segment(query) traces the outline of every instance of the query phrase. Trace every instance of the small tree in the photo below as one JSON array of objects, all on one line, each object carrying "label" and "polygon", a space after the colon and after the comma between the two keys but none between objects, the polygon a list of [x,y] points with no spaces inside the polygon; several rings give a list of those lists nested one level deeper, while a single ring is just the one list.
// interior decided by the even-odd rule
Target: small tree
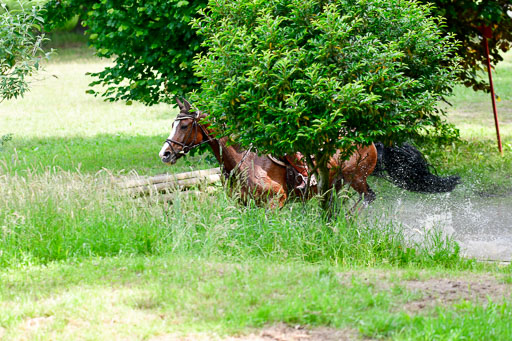
[{"label": "small tree", "polygon": [[40,68],[40,62],[42,58],[47,58],[50,53],[44,53],[41,48],[41,44],[44,39],[44,35],[38,33],[42,30],[43,19],[40,15],[40,9],[34,6],[29,9],[23,8],[19,10],[9,10],[4,4],[3,9],[3,13],[0,13],[0,101],[21,96],[28,90],[27,77],[31,75]]},{"label": "small tree", "polygon": [[435,103],[451,92],[456,71],[454,67],[439,67],[453,54],[455,47],[449,37],[441,35],[435,22],[428,18],[429,8],[410,1],[390,0],[339,0],[335,1],[301,0],[212,0],[200,20],[194,21],[194,26],[204,38],[204,44],[208,51],[195,60],[195,70],[201,78],[201,88],[192,98],[200,110],[210,113],[212,126],[226,135],[234,135],[240,144],[247,146],[251,143],[261,152],[281,155],[298,151],[313,156],[317,166],[321,193],[328,191],[328,159],[338,148],[343,151],[345,160],[352,154],[356,145],[367,145],[374,141],[395,142],[438,134],[445,137],[448,130]]}]

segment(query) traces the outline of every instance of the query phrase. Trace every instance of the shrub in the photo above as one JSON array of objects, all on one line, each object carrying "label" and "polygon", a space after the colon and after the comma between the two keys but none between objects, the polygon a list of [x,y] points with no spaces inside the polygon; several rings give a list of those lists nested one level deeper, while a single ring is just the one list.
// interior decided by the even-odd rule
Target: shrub
[{"label": "shrub", "polygon": [[[182,0],[159,1],[153,0],[140,3],[134,0],[121,1],[73,0],[50,0],[45,4],[46,11],[47,30],[51,30],[77,15],[86,20],[90,37],[89,44],[95,47],[101,57],[118,56],[112,66],[93,74],[98,80],[91,85],[103,84],[106,90],[91,93],[104,96],[107,100],[135,100],[147,104],[172,101],[174,95],[183,95],[198,87],[197,77],[193,75],[191,57],[205,49],[200,46],[202,40],[189,25],[190,19],[196,17],[197,10],[207,5],[207,0],[186,1]],[[445,35],[455,34],[457,39],[462,42],[453,52],[452,56],[461,55],[462,59],[447,59],[445,63],[460,62],[463,67],[458,73],[458,77],[468,86],[473,86],[476,90],[488,87],[479,77],[485,56],[478,27],[483,24],[493,28],[496,32],[489,42],[492,60],[494,64],[501,60],[500,51],[507,51],[512,45],[512,18],[506,13],[512,10],[510,0],[483,1],[473,0],[419,0],[424,3],[436,6],[428,14],[434,17],[443,17],[442,25],[438,25]]]},{"label": "shrub", "polygon": [[27,77],[31,75],[40,68],[40,62],[42,58],[48,57],[49,53],[44,53],[41,49],[41,44],[44,39],[44,35],[38,33],[43,23],[43,19],[40,15],[40,8],[36,6],[29,8],[22,8],[18,10],[10,10],[3,4],[4,12],[0,14],[0,59],[0,101],[6,99],[15,98],[22,95],[28,90]]},{"label": "shrub", "polygon": [[348,0],[326,1],[304,0],[213,0],[202,14],[202,18],[194,21],[194,26],[204,39],[204,46],[209,50],[195,59],[195,71],[201,78],[201,89],[192,97],[200,110],[210,113],[212,126],[227,135],[237,136],[237,141],[246,146],[252,143],[261,152],[281,155],[298,151],[306,155],[314,155],[319,168],[320,178],[329,158],[338,148],[345,151],[345,158],[349,157],[356,145],[368,145],[373,141],[398,142],[408,139],[421,139],[433,135],[447,136],[451,129],[442,119],[442,113],[437,106],[438,100],[451,93],[457,69],[453,66],[443,68],[439,65],[447,61],[454,52],[455,46],[450,37],[441,35],[436,23],[428,17],[430,8],[409,1],[389,0]]}]

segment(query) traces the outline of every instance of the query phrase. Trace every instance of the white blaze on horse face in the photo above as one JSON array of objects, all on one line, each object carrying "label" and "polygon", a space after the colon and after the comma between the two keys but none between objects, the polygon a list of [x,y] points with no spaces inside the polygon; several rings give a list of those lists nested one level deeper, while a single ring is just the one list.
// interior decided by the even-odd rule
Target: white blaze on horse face
[{"label": "white blaze on horse face", "polygon": [[[168,138],[168,140],[172,139],[174,136],[176,132],[179,125],[179,121],[175,121],[172,126],[172,130]],[[168,142],[165,142],[159,154],[159,158],[163,158],[165,153],[169,148],[170,150],[170,146]]]}]

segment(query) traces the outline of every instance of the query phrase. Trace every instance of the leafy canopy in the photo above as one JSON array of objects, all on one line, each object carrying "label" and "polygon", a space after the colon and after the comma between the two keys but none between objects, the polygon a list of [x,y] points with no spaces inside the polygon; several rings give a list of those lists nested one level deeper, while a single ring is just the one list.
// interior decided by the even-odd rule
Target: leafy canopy
[{"label": "leafy canopy", "polygon": [[438,133],[445,135],[447,127],[436,104],[442,97],[450,94],[457,69],[453,66],[441,68],[440,64],[447,61],[454,52],[455,47],[449,36],[441,35],[435,22],[429,18],[429,8],[410,1],[390,0],[346,0],[326,1],[303,0],[212,0],[200,19],[194,21],[194,27],[204,39],[207,51],[194,60],[196,73],[201,79],[200,89],[192,98],[198,108],[210,114],[213,126],[227,135],[237,136],[237,141],[246,146],[252,143],[261,151],[280,155],[298,151],[324,161],[338,148],[347,151],[347,158],[356,144],[366,145],[374,141],[401,141]]},{"label": "leafy canopy", "polygon": [[41,48],[41,44],[44,39],[44,35],[37,33],[42,29],[43,19],[40,14],[40,8],[36,6],[29,8],[25,8],[21,7],[17,10],[9,10],[5,4],[2,4],[3,11],[0,15],[0,101],[7,99],[16,98],[23,95],[28,89],[28,83],[27,78],[40,68],[40,62],[42,58],[47,58],[50,53],[44,53]]},{"label": "leafy canopy", "polygon": [[[197,10],[206,7],[207,0],[186,1],[182,0],[151,0],[142,2],[134,0],[121,1],[93,0],[49,0],[45,7],[47,11],[46,18],[48,30],[57,27],[78,14],[85,19],[90,37],[89,44],[95,47],[99,55],[105,57],[115,56],[115,65],[93,75],[98,79],[91,85],[102,84],[107,90],[100,93],[90,90],[92,94],[104,96],[107,100],[134,100],[149,104],[161,102],[171,102],[174,95],[183,95],[198,87],[197,78],[193,73],[191,60],[193,55],[204,50],[200,45],[202,40],[189,25],[190,19],[196,17]],[[472,86],[476,89],[484,89],[487,85],[478,72],[482,69],[485,56],[478,27],[484,24],[494,29],[493,39],[489,40],[492,61],[494,65],[501,60],[500,51],[507,51],[512,45],[512,19],[506,12],[512,10],[510,0],[419,0],[424,3],[433,5],[431,16],[445,18],[441,30],[447,34],[454,34],[461,43],[454,52],[463,57],[459,61],[463,67],[458,74],[467,86]]]},{"label": "leafy canopy", "polygon": [[[97,49],[99,56],[115,58],[114,65],[94,74],[97,80],[92,85],[101,84],[105,86],[104,91],[88,91],[94,94],[103,96],[109,100],[135,100],[147,104],[172,101],[174,95],[183,95],[198,87],[197,78],[193,73],[191,60],[195,54],[205,50],[200,45],[202,40],[189,25],[191,18],[197,17],[197,10],[205,7],[208,1],[204,0],[189,1],[183,0],[109,1],[105,0],[49,0],[45,6],[47,13],[45,17],[48,31],[61,25],[78,14],[86,21],[90,38],[89,44]],[[512,43],[512,18],[506,13],[511,10],[510,0],[418,0],[424,3],[433,5],[430,15],[434,17],[443,17],[444,21],[440,28],[446,34],[455,34],[457,40],[462,42],[453,52],[463,57],[459,62],[463,67],[458,74],[467,86],[472,86],[476,89],[485,89],[486,81],[481,79],[478,71],[482,69],[485,56],[478,27],[484,23],[495,30],[494,38],[489,41],[493,65],[502,59],[498,52],[509,50]]]},{"label": "leafy canopy", "polygon": [[207,1],[164,0],[150,0],[144,1],[136,0],[114,1],[100,0],[50,0],[46,5],[48,22],[46,28],[50,30],[77,14],[81,14],[89,35],[89,43],[95,47],[100,57],[115,58],[114,65],[91,75],[98,79],[91,86],[102,84],[107,89],[99,93],[93,90],[88,91],[93,94],[100,95],[111,101],[120,100],[136,100],[149,105],[161,102],[172,102],[174,96],[186,94],[197,86],[197,77],[193,76],[192,65],[194,54],[200,50],[200,40],[189,25],[191,19],[199,9],[205,6]]}]

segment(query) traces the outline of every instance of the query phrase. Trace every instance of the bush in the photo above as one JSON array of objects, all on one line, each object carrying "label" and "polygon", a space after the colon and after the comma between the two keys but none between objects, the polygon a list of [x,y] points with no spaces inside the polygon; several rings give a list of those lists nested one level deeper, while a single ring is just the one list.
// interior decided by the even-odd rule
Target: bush
[{"label": "bush", "polygon": [[0,59],[0,100],[14,98],[21,96],[28,90],[28,86],[26,78],[31,75],[40,68],[40,62],[42,58],[47,58],[50,53],[43,53],[41,45],[44,40],[44,35],[39,33],[43,24],[43,20],[40,14],[40,8],[36,6],[29,8],[23,8],[16,10],[10,10],[4,5],[4,13],[0,14]]},{"label": "bush", "polygon": [[406,139],[422,139],[430,135],[449,136],[451,129],[442,119],[442,113],[437,106],[438,101],[451,93],[457,69],[453,66],[441,68],[440,64],[447,61],[456,49],[450,37],[441,35],[435,22],[428,18],[429,8],[409,1],[389,0],[349,0],[327,1],[301,0],[248,1],[214,0],[202,14],[202,18],[194,21],[194,26],[204,39],[208,51],[195,60],[195,71],[201,78],[201,89],[192,97],[198,108],[210,114],[212,126],[227,135],[237,135],[237,141],[246,146],[252,143],[259,151],[279,155],[299,151],[306,155],[314,155],[320,169],[337,148],[347,151],[345,157],[349,157],[355,145],[368,145],[373,141],[400,142]]},{"label": "bush", "polygon": [[[196,17],[197,10],[206,6],[207,0],[188,1],[184,0],[159,1],[155,0],[140,2],[134,0],[120,1],[72,0],[49,0],[45,6],[47,12],[45,16],[48,31],[62,25],[78,14],[86,21],[91,38],[88,42],[104,57],[117,56],[113,66],[92,75],[98,79],[93,85],[102,84],[106,90],[100,92],[90,91],[92,94],[104,96],[107,100],[133,100],[148,104],[171,102],[174,95],[183,95],[198,87],[198,78],[193,74],[191,60],[194,55],[205,50],[201,45],[202,40],[189,25],[190,19]],[[494,64],[501,60],[500,51],[507,51],[512,45],[512,18],[506,13],[511,10],[510,0],[483,1],[471,0],[419,0],[435,6],[428,15],[444,18],[442,25],[438,25],[445,35],[455,34],[457,39],[462,42],[453,52],[452,56],[459,55],[464,58],[446,60],[445,64],[460,63],[463,67],[457,75],[468,85],[480,89],[488,87],[477,72],[482,68],[484,56],[478,27],[483,24],[493,28],[496,32],[489,42],[492,60]]]},{"label": "bush", "polygon": [[[17,11],[33,7],[41,7],[45,5],[49,0],[4,0],[5,7],[0,7],[0,13],[4,13],[6,10],[13,11]],[[61,24],[55,27],[55,30],[68,32],[74,30],[77,25],[80,17],[76,15],[71,17],[65,21]]]}]

